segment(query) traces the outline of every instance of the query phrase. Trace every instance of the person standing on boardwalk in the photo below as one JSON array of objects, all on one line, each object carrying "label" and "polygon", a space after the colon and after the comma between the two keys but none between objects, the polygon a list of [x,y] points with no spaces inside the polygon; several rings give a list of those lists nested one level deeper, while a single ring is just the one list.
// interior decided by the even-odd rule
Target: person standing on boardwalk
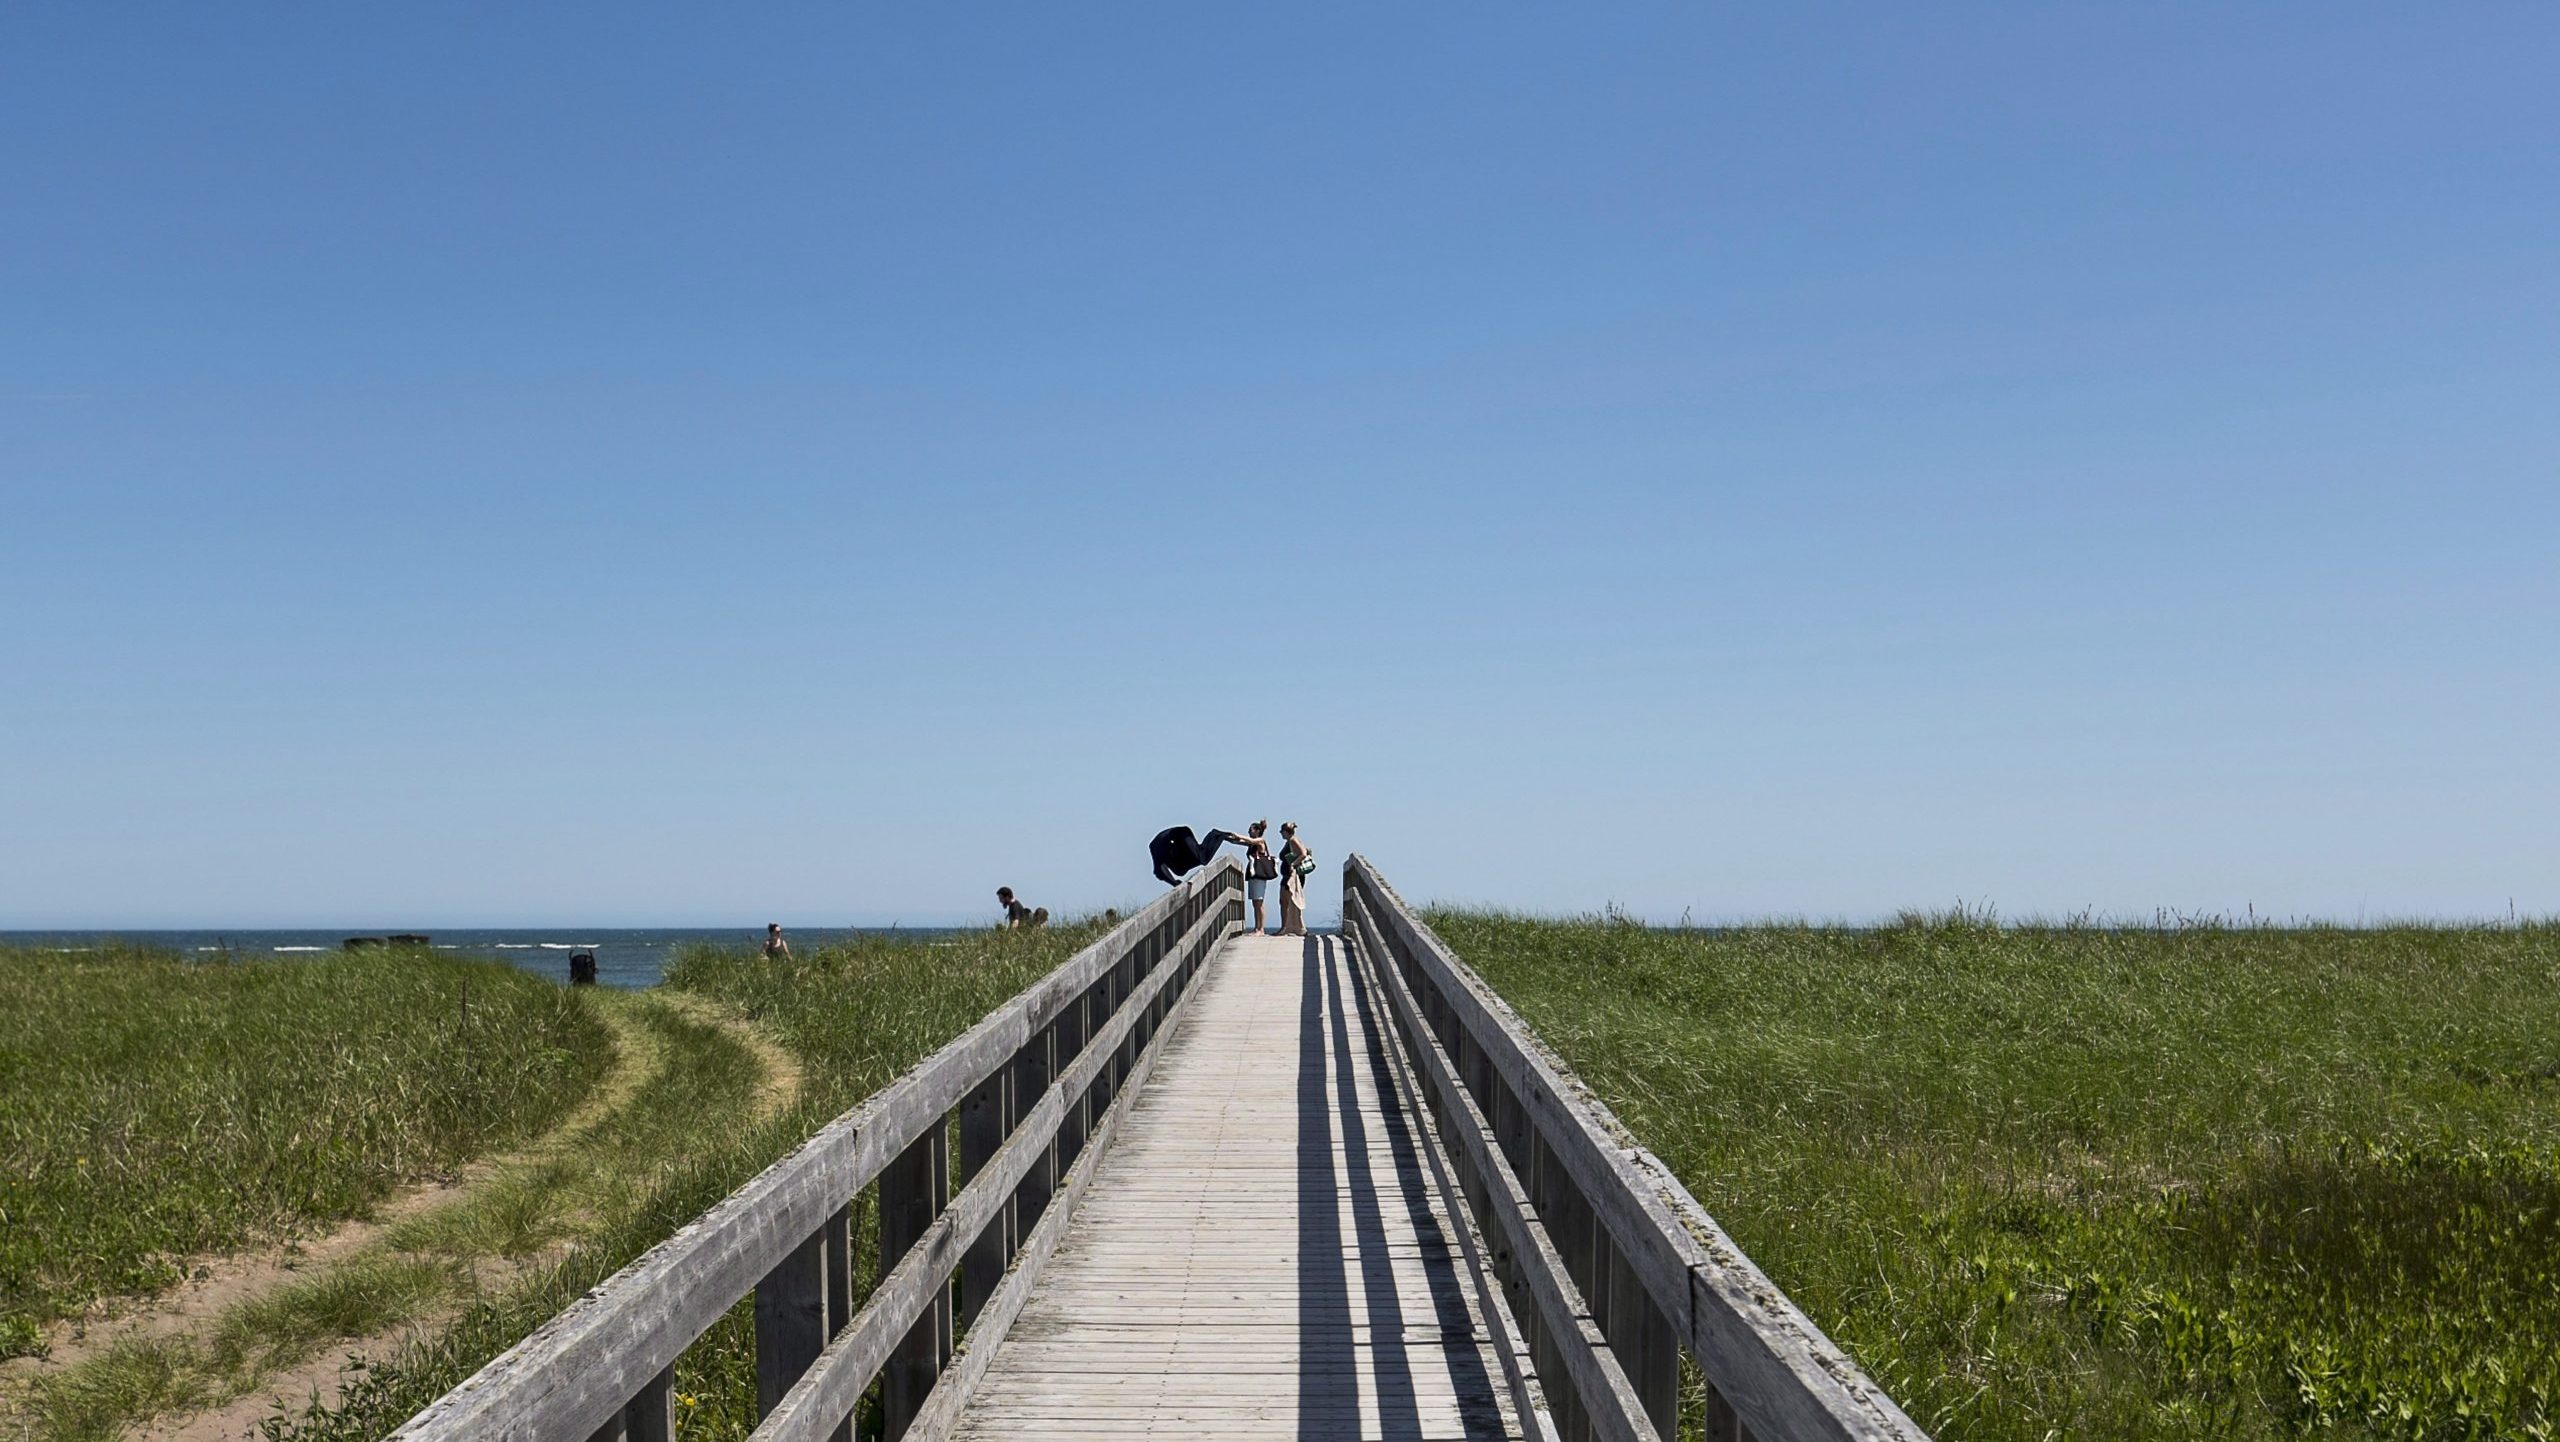
[{"label": "person standing on boardwalk", "polygon": [[762,954],[767,960],[786,959],[792,955],[778,922],[773,922],[768,925],[767,934],[762,947]]},{"label": "person standing on boardwalk", "polygon": [[1280,936],[1306,936],[1304,912],[1305,878],[1314,871],[1313,852],[1298,839],[1296,822],[1284,822],[1281,827],[1282,844],[1278,857],[1280,888]]},{"label": "person standing on boardwalk", "polygon": [[1246,850],[1245,870],[1247,894],[1252,906],[1254,932],[1259,933],[1266,931],[1266,897],[1270,882],[1279,877],[1279,866],[1266,839],[1267,821],[1258,819],[1250,827],[1242,842]]}]

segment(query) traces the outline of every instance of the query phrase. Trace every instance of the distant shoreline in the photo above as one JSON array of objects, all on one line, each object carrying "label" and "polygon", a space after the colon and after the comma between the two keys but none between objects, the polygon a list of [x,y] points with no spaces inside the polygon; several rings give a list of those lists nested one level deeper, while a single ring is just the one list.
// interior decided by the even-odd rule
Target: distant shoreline
[{"label": "distant shoreline", "polygon": [[[566,981],[569,956],[582,951],[596,955],[600,983],[629,990],[656,986],[679,951],[692,946],[752,946],[762,942],[761,925],[717,928],[516,927],[419,929],[437,954],[491,956],[534,974]],[[117,942],[167,949],[189,957],[285,960],[340,952],[347,937],[387,935],[383,929],[74,929],[0,931],[0,947],[77,954]],[[801,952],[844,940],[891,935],[932,940],[979,928],[944,926],[786,927],[786,935]]]}]

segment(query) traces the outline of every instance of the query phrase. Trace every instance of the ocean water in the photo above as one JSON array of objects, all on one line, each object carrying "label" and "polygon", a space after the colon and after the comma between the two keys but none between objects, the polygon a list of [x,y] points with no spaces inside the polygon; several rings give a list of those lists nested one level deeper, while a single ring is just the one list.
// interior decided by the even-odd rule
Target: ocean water
[{"label": "ocean water", "polygon": [[[572,953],[589,950],[596,956],[600,983],[630,989],[656,985],[681,948],[695,944],[761,946],[762,929],[729,929],[541,927],[429,931],[430,945],[440,951],[492,957],[565,983]],[[340,951],[347,936],[361,934],[342,930],[129,930],[56,932],[0,931],[0,946],[58,950],[71,954],[95,949],[110,939],[161,947],[190,955],[288,958]],[[789,929],[785,934],[797,953],[860,936],[897,936],[932,941],[953,935],[951,928]]]}]

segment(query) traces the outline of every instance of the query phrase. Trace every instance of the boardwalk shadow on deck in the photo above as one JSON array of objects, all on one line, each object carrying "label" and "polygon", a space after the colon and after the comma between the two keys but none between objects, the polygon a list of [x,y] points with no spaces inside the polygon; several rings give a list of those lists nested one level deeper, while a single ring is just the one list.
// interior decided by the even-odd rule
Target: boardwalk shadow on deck
[{"label": "boardwalk shadow on deck", "polygon": [[[1461,1279],[1432,1211],[1415,1133],[1392,1088],[1383,1027],[1363,980],[1335,936],[1309,936],[1304,947],[1298,1085],[1299,1442],[1328,1442],[1339,1435],[1343,1411],[1358,1415],[1362,1379],[1369,1381],[1382,1439],[1413,1439],[1425,1436],[1400,1288],[1385,1259],[1391,1254],[1385,1207],[1397,1206],[1415,1231],[1435,1310],[1427,1325],[1439,1337],[1465,1337],[1475,1327],[1460,1296]],[[1373,1174],[1371,1142],[1360,1107],[1355,1075],[1366,1061],[1395,1173],[1383,1179]],[[1449,1368],[1463,1395],[1491,1396],[1491,1381],[1472,1347],[1447,1351],[1434,1343],[1427,1360]],[[1362,1018],[1367,1057],[1355,1060],[1348,1016],[1355,1005]],[[1502,1436],[1498,1420],[1469,1419],[1468,1435]],[[1347,1196],[1356,1234],[1346,1247],[1339,1216]],[[1360,1366],[1357,1326],[1366,1324],[1370,1341],[1368,1366]],[[1354,1315],[1346,1259],[1358,1278],[1362,1313]]]}]

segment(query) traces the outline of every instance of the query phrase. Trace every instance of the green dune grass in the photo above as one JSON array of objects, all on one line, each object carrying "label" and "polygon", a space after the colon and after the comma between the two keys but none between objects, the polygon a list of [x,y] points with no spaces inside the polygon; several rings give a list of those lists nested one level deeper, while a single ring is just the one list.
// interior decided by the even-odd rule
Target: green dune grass
[{"label": "green dune grass", "polygon": [[1716,934],[1442,911],[1430,921],[1667,1162],[1754,1259],[1936,1435],[1948,1439],[2347,1437],[2549,1439],[2560,1419],[2560,929],[2002,926],[1961,914],[1864,932],[1773,926]]},{"label": "green dune grass", "polygon": [[148,948],[112,947],[80,954],[0,949],[0,1343],[7,1352],[32,1349],[46,1324],[102,1297],[145,1295],[177,1281],[183,1260],[358,1215],[395,1187],[539,1132],[565,1112],[610,1062],[610,1036],[574,995],[514,968],[411,950],[293,960],[199,961]]}]

